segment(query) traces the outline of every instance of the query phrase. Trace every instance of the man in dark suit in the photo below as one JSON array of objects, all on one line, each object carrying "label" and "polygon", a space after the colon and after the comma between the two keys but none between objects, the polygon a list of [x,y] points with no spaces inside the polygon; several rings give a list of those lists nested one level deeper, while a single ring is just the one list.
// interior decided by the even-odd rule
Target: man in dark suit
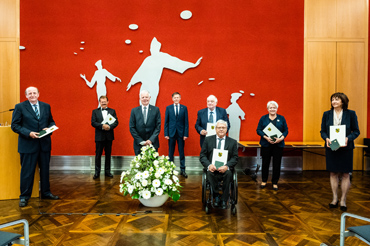
[{"label": "man in dark suit", "polygon": [[[200,154],[200,161],[204,167],[207,171],[207,178],[209,181],[212,188],[215,199],[214,205],[218,207],[221,200],[221,208],[226,210],[227,206],[227,202],[229,198],[229,186],[232,179],[232,171],[237,163],[238,161],[238,152],[237,141],[233,139],[226,136],[228,125],[226,121],[220,120],[216,122],[216,135],[206,137]],[[227,163],[217,169],[213,163],[212,165],[213,151],[215,148],[229,151],[228,152]],[[218,183],[219,180],[223,180],[223,192],[221,198],[220,197]]]},{"label": "man in dark suit", "polygon": [[161,126],[161,120],[160,111],[158,107],[149,104],[150,98],[151,98],[150,93],[146,90],[142,90],[139,95],[140,101],[142,105],[137,107],[133,108],[131,112],[129,124],[130,132],[134,140],[133,146],[134,146],[135,155],[140,155],[141,147],[152,144],[157,151],[159,147],[159,143],[158,136],[160,132]]},{"label": "man in dark suit", "polygon": [[51,152],[51,139],[50,134],[39,139],[39,133],[41,130],[45,130],[55,125],[51,112],[50,104],[38,101],[39,93],[38,89],[34,87],[28,87],[25,92],[26,97],[28,100],[16,105],[13,113],[11,127],[14,132],[19,134],[18,143],[18,152],[20,153],[21,165],[20,190],[21,190],[19,206],[24,207],[27,205],[28,201],[32,194],[35,170],[38,162],[38,165],[40,170],[41,192],[41,199],[51,199],[55,200],[60,198],[57,196],[52,194],[50,190],[49,173],[49,168]]},{"label": "man in dark suit", "polygon": [[[107,96],[101,96],[99,99],[100,107],[92,111],[91,125],[95,128],[95,141],[96,145],[95,166],[95,173],[92,179],[96,179],[100,176],[101,166],[101,158],[104,148],[105,154],[105,176],[112,178],[113,176],[111,173],[111,156],[112,142],[114,139],[114,128],[118,126],[118,121],[115,110],[107,107],[109,102]],[[109,114],[113,117],[106,122],[104,121]]]},{"label": "man in dark suit", "polygon": [[195,123],[195,127],[197,131],[200,135],[200,146],[202,147],[205,137],[207,134],[207,123],[215,123],[219,120],[221,119],[227,122],[229,131],[230,125],[226,110],[222,108],[218,107],[216,107],[218,101],[216,97],[214,95],[210,95],[207,99],[207,108],[202,109],[198,111],[196,125]]},{"label": "man in dark suit", "polygon": [[188,176],[185,171],[185,158],[184,149],[185,141],[188,137],[188,111],[186,106],[179,104],[181,97],[180,93],[176,92],[172,94],[172,99],[174,103],[166,107],[165,118],[164,134],[166,139],[168,139],[169,149],[169,155],[170,161],[174,161],[174,153],[177,140],[178,145],[178,149],[180,157],[180,163],[181,175],[187,178]]}]

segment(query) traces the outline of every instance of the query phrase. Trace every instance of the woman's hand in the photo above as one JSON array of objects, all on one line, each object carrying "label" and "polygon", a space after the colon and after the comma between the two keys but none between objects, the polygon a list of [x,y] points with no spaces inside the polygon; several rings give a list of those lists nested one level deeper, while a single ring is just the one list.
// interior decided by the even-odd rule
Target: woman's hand
[{"label": "woman's hand", "polygon": [[326,144],[329,149],[330,147],[331,142],[329,138],[326,138]]},{"label": "woman's hand", "polygon": [[275,143],[281,143],[279,142],[283,141],[284,137],[283,134],[280,138],[276,138],[275,141]]},{"label": "woman's hand", "polygon": [[274,140],[269,137],[265,135],[264,138],[271,144],[275,144],[275,142],[273,141]]}]

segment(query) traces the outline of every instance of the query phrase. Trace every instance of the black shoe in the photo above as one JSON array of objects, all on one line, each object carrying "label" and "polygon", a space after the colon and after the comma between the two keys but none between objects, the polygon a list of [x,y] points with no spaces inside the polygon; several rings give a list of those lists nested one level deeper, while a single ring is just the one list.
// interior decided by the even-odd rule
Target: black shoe
[{"label": "black shoe", "polygon": [[44,199],[57,200],[59,199],[59,197],[50,193],[51,194],[47,195],[41,196],[41,199]]},{"label": "black shoe", "polygon": [[181,171],[181,173],[180,173],[184,178],[188,178],[188,176],[185,171]]},{"label": "black shoe", "polygon": [[276,183],[274,186],[273,184],[273,189],[274,191],[278,191],[278,187]]},{"label": "black shoe", "polygon": [[93,179],[95,179],[99,178],[99,175],[98,174],[94,174]]},{"label": "black shoe", "polygon": [[111,178],[113,178],[113,175],[110,173],[106,173],[105,176]]},{"label": "black shoe", "polygon": [[345,206],[340,206],[340,210],[343,210],[341,211],[346,212],[347,211],[347,207]]},{"label": "black shoe", "polygon": [[338,204],[339,202],[338,200],[336,204],[329,203],[329,208],[338,208]]},{"label": "black shoe", "polygon": [[19,207],[23,207],[27,206],[28,202],[26,199],[21,198],[19,203]]},{"label": "black shoe", "polygon": [[222,201],[221,206],[222,209],[227,209],[227,202],[226,201]]},{"label": "black shoe", "polygon": [[214,206],[217,207],[220,205],[220,200],[219,196],[217,196],[215,197]]}]

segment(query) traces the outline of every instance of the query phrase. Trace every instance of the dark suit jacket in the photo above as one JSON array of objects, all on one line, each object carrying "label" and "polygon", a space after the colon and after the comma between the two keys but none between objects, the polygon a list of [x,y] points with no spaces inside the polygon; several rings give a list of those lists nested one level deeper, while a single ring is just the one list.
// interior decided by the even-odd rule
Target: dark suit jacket
[{"label": "dark suit jacket", "polygon": [[110,125],[108,124],[110,126],[110,130],[109,131],[103,130],[102,125],[103,127],[102,121],[104,120],[103,117],[101,108],[100,107],[92,111],[91,124],[95,129],[95,141],[101,141],[110,140],[110,141],[114,140],[114,128],[117,127],[118,123],[118,118],[117,118],[115,110],[110,108],[107,108],[108,114],[111,114],[116,120],[115,122]]},{"label": "dark suit jacket", "polygon": [[165,119],[164,134],[166,136],[173,137],[177,130],[179,137],[188,137],[189,126],[188,123],[188,111],[186,106],[180,104],[179,114],[177,118],[176,117],[174,108],[174,104],[173,104],[166,107],[165,115]]},{"label": "dark suit jacket", "polygon": [[[355,111],[351,110],[343,110],[341,125],[346,125],[346,137],[348,137],[348,141],[347,146],[342,148],[350,149],[354,149],[355,145],[354,146],[354,141],[360,134],[357,118]],[[323,113],[321,128],[320,134],[321,132],[321,136],[325,141],[325,146],[327,149],[326,142],[326,138],[330,138],[329,133],[330,135],[330,126],[334,125],[333,120],[333,110],[330,110]]]},{"label": "dark suit jacket", "polygon": [[42,138],[38,138],[34,139],[29,136],[30,132],[40,132],[44,128],[48,128],[55,125],[51,112],[51,109],[49,104],[39,101],[40,115],[40,119],[37,119],[35,112],[31,105],[28,100],[21,103],[15,105],[15,108],[12,117],[11,129],[16,133],[19,134],[18,143],[18,153],[34,153],[40,151],[40,150],[46,152],[51,151],[51,139],[50,134]]},{"label": "dark suit jacket", "polygon": [[160,111],[158,107],[151,105],[149,105],[147,116],[147,122],[145,125],[144,122],[141,106],[132,109],[129,124],[130,132],[134,139],[134,149],[141,148],[140,142],[150,140],[155,148],[159,148],[159,143],[158,136],[160,132],[161,128],[161,120]]},{"label": "dark suit jacket", "polygon": [[[260,143],[260,144],[262,147],[266,147],[270,146],[270,143],[264,138],[262,137],[266,135],[263,131],[263,130],[270,122],[268,113],[260,118],[257,129],[257,134],[261,136]],[[285,119],[282,115],[278,115],[277,113],[276,123],[275,127],[276,126],[284,136],[284,140],[277,144],[275,144],[279,147],[284,147],[285,145],[285,138],[288,134],[288,129],[287,124]]]},{"label": "dark suit jacket", "polygon": [[[212,136],[206,137],[200,154],[200,161],[202,165],[203,165],[205,169],[208,169],[208,166],[212,163],[213,151],[216,147],[216,138],[217,134]],[[228,152],[227,162],[226,164],[231,170],[234,169],[234,168],[238,161],[238,150],[237,141],[233,139],[226,136],[225,145],[224,149],[229,151]]]},{"label": "dark suit jacket", "polygon": [[[207,130],[208,115],[208,108],[205,108],[198,111],[197,118],[195,126],[195,128],[199,134],[203,129],[206,130]],[[228,124],[228,131],[230,128],[230,124],[226,110],[222,108],[218,107],[216,107],[216,117],[217,117],[215,122],[216,122],[221,119],[227,122]],[[200,136],[200,139],[201,147],[206,136],[200,135]]]}]

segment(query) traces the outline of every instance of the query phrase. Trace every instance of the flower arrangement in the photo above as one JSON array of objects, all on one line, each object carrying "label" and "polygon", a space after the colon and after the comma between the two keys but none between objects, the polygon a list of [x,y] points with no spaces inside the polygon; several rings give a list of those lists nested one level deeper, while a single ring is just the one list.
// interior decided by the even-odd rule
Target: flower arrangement
[{"label": "flower arrangement", "polygon": [[168,156],[160,156],[152,145],[141,147],[141,153],[132,160],[130,166],[130,170],[122,172],[121,177],[120,191],[125,196],[129,194],[133,199],[140,199],[138,198],[148,199],[155,196],[155,195],[160,196],[167,193],[175,202],[180,198],[180,191],[181,187],[179,183],[178,174],[175,170],[176,166],[170,161]]}]

